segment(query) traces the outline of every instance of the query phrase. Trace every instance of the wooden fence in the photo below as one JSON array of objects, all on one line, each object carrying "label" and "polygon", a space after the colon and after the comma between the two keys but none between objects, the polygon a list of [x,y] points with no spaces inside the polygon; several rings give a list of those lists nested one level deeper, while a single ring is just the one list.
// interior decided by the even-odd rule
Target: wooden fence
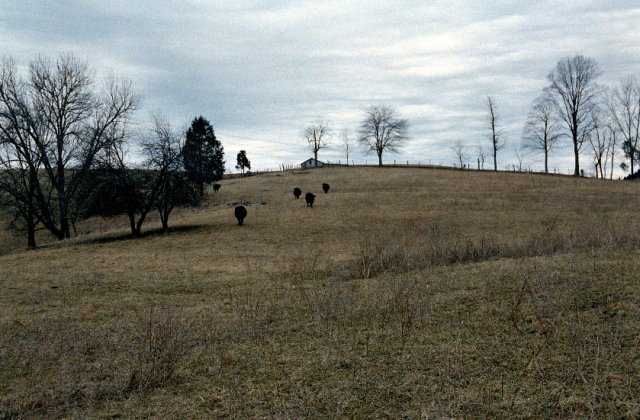
[{"label": "wooden fence", "polygon": [[[427,162],[416,162],[395,160],[392,162],[383,163],[382,167],[389,168],[416,168],[473,171],[484,171],[491,172],[494,170],[487,164],[483,169],[482,165],[464,165],[462,168],[458,165],[451,165]],[[358,163],[352,162],[347,164],[340,161],[336,162],[323,162],[323,166],[309,169],[320,169],[324,167],[379,167],[377,161],[372,161],[370,164],[367,159],[364,163],[360,162]],[[283,164],[276,169],[269,168],[247,173],[246,176],[277,172],[304,170],[299,164]],[[498,172],[543,174],[543,170],[533,170],[529,167],[520,167],[517,165],[509,165],[499,169]],[[564,172],[554,168],[548,175],[573,175],[572,169]],[[241,177],[241,174],[225,174],[225,178],[234,178]],[[586,177],[592,177],[592,174],[587,173],[582,175]]]}]

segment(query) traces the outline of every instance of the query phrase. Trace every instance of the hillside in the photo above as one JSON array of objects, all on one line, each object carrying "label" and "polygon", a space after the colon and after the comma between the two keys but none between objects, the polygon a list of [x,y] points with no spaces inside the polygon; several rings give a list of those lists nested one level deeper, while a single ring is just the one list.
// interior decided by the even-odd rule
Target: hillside
[{"label": "hillside", "polygon": [[[128,239],[126,220],[93,219],[79,224],[80,237],[60,244],[39,237],[42,248],[23,252],[20,240],[7,232],[0,233],[0,413],[0,417],[65,416],[283,417],[602,416],[640,416],[640,366],[638,356],[640,318],[638,192],[635,183],[536,175],[399,168],[333,168],[270,174],[223,181],[220,192],[211,194],[206,207],[175,211],[169,234],[158,234],[158,220],[151,220],[142,239]],[[236,226],[231,202],[253,203],[243,227]],[[294,186],[318,194],[313,209],[292,197]],[[321,194],[321,182],[332,185],[329,194]]]}]

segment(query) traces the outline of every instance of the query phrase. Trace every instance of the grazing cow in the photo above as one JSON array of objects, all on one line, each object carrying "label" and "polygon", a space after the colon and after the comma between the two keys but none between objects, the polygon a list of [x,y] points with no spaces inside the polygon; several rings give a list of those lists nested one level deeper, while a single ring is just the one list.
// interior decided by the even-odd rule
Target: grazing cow
[{"label": "grazing cow", "polygon": [[239,225],[242,226],[244,220],[247,215],[247,211],[245,207],[241,205],[235,207],[234,212],[235,217],[237,218],[238,222]]},{"label": "grazing cow", "polygon": [[330,188],[330,185],[326,183],[323,183],[322,186],[322,188],[325,194],[327,194]]},{"label": "grazing cow", "polygon": [[215,183],[217,184],[213,184],[213,188],[214,192],[218,192],[221,186],[222,185]]},{"label": "grazing cow", "polygon": [[300,188],[296,187],[293,190],[293,192],[295,199],[299,199],[300,196],[302,192]]},{"label": "grazing cow", "polygon": [[315,195],[311,193],[306,193],[305,197],[306,205],[310,207],[313,207],[313,205],[316,195]]}]

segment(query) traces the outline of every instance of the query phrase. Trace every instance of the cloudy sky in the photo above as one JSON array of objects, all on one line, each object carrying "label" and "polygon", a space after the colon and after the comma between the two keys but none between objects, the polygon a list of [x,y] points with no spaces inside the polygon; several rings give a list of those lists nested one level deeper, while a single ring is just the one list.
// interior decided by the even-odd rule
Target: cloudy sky
[{"label": "cloudy sky", "polygon": [[[364,108],[372,104],[392,104],[410,123],[411,140],[401,154],[385,156],[387,160],[451,164],[456,160],[450,146],[459,139],[466,143],[475,162],[477,145],[489,147],[484,98],[491,94],[497,105],[508,146],[499,157],[500,167],[516,163],[513,151],[519,144],[529,105],[547,84],[546,76],[561,56],[581,54],[595,58],[601,67],[601,83],[613,83],[621,76],[640,73],[640,6],[631,1],[369,1],[270,1],[250,0],[218,1],[0,0],[0,52],[23,66],[39,54],[50,56],[70,52],[87,61],[99,72],[111,72],[132,80],[145,101],[137,117],[144,121],[152,111],[162,111],[178,126],[185,126],[196,114],[209,118],[225,148],[229,167],[240,149],[245,149],[255,168],[276,168],[280,164],[298,163],[311,155],[300,133],[313,118],[326,118],[336,133],[331,150],[321,150],[319,158],[334,161],[345,158],[338,134],[345,127],[355,132]],[[564,172],[572,167],[569,142],[550,162]],[[376,157],[359,151],[351,155],[359,163]],[[525,163],[539,168],[540,158],[527,156]],[[582,157],[585,168],[591,157]]]}]

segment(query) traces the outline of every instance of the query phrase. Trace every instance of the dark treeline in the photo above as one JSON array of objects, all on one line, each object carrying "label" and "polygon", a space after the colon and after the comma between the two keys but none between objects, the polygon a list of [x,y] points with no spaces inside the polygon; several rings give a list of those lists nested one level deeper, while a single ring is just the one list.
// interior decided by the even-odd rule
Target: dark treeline
[{"label": "dark treeline", "polygon": [[168,229],[169,215],[175,206],[197,206],[202,199],[205,184],[221,179],[224,170],[223,149],[208,121],[202,117],[194,119],[186,134],[175,132],[164,118],[154,115],[150,130],[133,132],[130,122],[132,114],[140,107],[140,100],[128,82],[112,78],[98,86],[87,64],[69,54],[53,60],[39,58],[31,62],[23,75],[9,58],[0,62],[0,204],[13,214],[13,224],[26,232],[28,247],[36,247],[35,232],[44,228],[59,240],[71,238],[77,220],[96,215],[106,216],[127,215],[130,221],[132,235],[140,235],[142,226],[149,212],[158,210],[164,230]]}]

